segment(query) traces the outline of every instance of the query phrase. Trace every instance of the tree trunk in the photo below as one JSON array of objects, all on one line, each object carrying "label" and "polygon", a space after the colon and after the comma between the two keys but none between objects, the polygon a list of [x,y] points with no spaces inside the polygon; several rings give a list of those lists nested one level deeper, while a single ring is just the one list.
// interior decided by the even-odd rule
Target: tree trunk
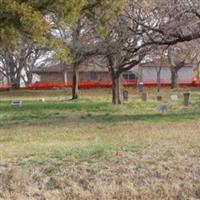
[{"label": "tree trunk", "polygon": [[158,71],[157,74],[157,92],[160,92],[161,84],[161,79],[160,75],[161,71]]},{"label": "tree trunk", "polygon": [[75,64],[73,64],[73,67],[72,72],[73,70],[72,79],[72,97],[73,101],[74,99],[78,99],[79,90],[78,86],[79,80],[79,75],[78,66]]},{"label": "tree trunk", "polygon": [[20,89],[20,83],[15,79],[16,80],[12,80],[11,83],[11,89]]},{"label": "tree trunk", "polygon": [[120,85],[121,87],[120,80],[120,76],[116,76],[115,74],[111,74],[112,82],[112,103],[116,105],[122,104],[121,97],[121,89]]},{"label": "tree trunk", "polygon": [[27,80],[26,84],[31,84],[33,80],[33,76],[31,72],[27,72]]},{"label": "tree trunk", "polygon": [[19,89],[20,87],[20,78],[18,76],[16,77],[14,72],[11,72],[10,79],[10,83],[11,89]]},{"label": "tree trunk", "polygon": [[171,89],[173,89],[177,88],[177,80],[178,78],[177,71],[173,69],[171,71]]}]

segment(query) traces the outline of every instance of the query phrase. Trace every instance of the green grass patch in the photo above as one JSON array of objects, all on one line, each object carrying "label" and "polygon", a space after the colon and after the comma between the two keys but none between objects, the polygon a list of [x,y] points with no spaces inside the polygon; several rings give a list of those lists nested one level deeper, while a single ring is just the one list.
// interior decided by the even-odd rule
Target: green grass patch
[{"label": "green grass patch", "polygon": [[[163,93],[163,101],[169,105],[169,110],[165,113],[159,113],[156,109],[157,104],[156,95],[151,89],[149,92],[149,98],[147,102],[142,102],[138,95],[135,91],[130,92],[130,100],[123,105],[115,106],[110,103],[108,91],[104,92],[89,91],[89,98],[85,93],[81,99],[77,101],[65,100],[58,100],[52,92],[42,94],[37,91],[35,96],[32,92],[28,94],[13,94],[20,99],[20,95],[25,99],[21,108],[13,108],[10,104],[10,93],[6,96],[1,94],[2,100],[0,104],[0,154],[2,158],[18,158],[22,160],[29,158],[38,160],[40,159],[51,159],[93,162],[113,158],[115,152],[118,148],[126,155],[137,153],[147,148],[159,148],[165,141],[168,144],[174,141],[183,141],[179,136],[186,130],[191,134],[199,129],[193,126],[199,124],[200,114],[200,95],[199,91],[195,91],[192,95],[189,107],[185,109],[181,98],[176,102],[171,102],[169,98],[171,93],[168,90]],[[47,101],[43,103],[36,99],[37,96],[43,96],[46,95]],[[55,95],[60,95],[58,91]],[[168,136],[169,131],[172,135]],[[179,93],[180,98],[182,93]],[[181,128],[182,126],[187,128]]]}]

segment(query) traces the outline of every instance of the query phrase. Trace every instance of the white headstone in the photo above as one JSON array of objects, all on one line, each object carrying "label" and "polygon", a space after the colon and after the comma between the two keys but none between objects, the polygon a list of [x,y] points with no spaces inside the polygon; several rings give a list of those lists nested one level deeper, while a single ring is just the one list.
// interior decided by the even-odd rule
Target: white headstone
[{"label": "white headstone", "polygon": [[178,101],[178,96],[176,95],[171,95],[171,101]]},{"label": "white headstone", "polygon": [[11,106],[15,108],[17,108],[21,107],[23,102],[20,100],[12,100],[11,102]]},{"label": "white headstone", "polygon": [[39,101],[44,102],[46,102],[46,99],[45,98],[41,98],[40,100],[39,98]]}]

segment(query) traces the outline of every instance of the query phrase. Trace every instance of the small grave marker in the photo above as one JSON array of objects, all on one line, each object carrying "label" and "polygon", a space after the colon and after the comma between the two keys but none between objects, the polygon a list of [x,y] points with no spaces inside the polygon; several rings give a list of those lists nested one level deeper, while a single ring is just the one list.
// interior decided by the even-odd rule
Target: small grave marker
[{"label": "small grave marker", "polygon": [[176,95],[171,95],[170,99],[171,97],[171,101],[175,101],[173,102],[178,101],[178,96]]},{"label": "small grave marker", "polygon": [[123,93],[123,99],[124,101],[128,101],[129,93],[127,90],[124,90]]},{"label": "small grave marker", "polygon": [[14,100],[11,102],[11,106],[15,108],[17,108],[22,107],[22,103],[24,103],[20,100]]},{"label": "small grave marker", "polygon": [[183,94],[184,98],[184,106],[188,106],[189,105],[190,93],[191,92],[187,92]]},{"label": "small grave marker", "polygon": [[164,112],[168,110],[168,105],[164,103],[159,103],[157,106],[157,110],[161,112]]},{"label": "small grave marker", "polygon": [[141,96],[141,97],[143,101],[147,101],[148,95],[146,92],[143,92]]},{"label": "small grave marker", "polygon": [[40,98],[39,101],[44,102],[46,102],[46,99],[44,98]]},{"label": "small grave marker", "polygon": [[162,96],[158,95],[160,96],[157,96],[157,101],[162,101]]},{"label": "small grave marker", "polygon": [[138,85],[138,90],[140,94],[144,92],[144,83],[142,82],[141,81]]}]

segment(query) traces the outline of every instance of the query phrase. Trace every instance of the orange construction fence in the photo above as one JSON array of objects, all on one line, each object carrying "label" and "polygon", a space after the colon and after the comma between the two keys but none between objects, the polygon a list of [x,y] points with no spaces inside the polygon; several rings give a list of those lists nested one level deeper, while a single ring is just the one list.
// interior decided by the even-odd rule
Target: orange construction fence
[{"label": "orange construction fence", "polygon": [[[35,90],[52,89],[63,88],[67,88],[72,86],[71,82],[65,82],[67,83],[61,82],[39,82],[35,83],[29,84],[24,87],[21,88],[24,89],[31,89]],[[112,86],[112,82],[110,81],[87,81],[83,82],[80,82],[79,84],[79,88],[81,89],[100,88],[111,88]],[[200,87],[200,80],[199,80],[191,82],[183,81],[180,83],[179,84],[180,87]],[[137,82],[135,81],[124,81],[123,84],[126,87],[135,87],[137,86]],[[156,87],[157,85],[158,84],[154,81],[145,81],[147,82],[143,82],[145,87]],[[171,83],[166,81],[164,82],[162,82],[161,85],[163,87],[170,87],[171,85]],[[10,87],[9,85],[5,84],[0,84],[0,89],[9,89]]]}]

